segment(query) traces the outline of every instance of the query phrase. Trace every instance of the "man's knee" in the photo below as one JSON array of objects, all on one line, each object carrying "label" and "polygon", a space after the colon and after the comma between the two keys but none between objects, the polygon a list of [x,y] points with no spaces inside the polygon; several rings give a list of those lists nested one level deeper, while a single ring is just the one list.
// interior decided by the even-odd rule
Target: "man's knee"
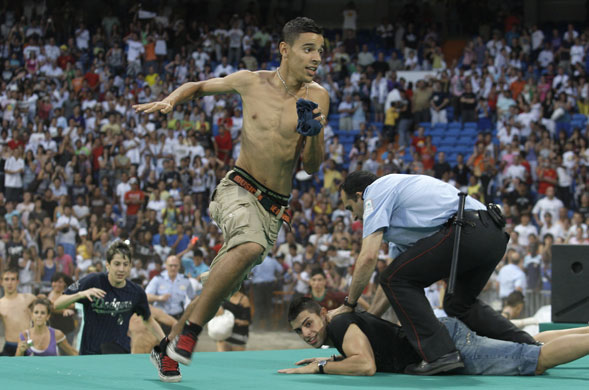
[{"label": "man's knee", "polygon": [[387,289],[387,288],[391,288],[401,283],[402,283],[402,279],[398,277],[391,268],[392,267],[387,267],[379,276],[379,282],[386,293]]}]

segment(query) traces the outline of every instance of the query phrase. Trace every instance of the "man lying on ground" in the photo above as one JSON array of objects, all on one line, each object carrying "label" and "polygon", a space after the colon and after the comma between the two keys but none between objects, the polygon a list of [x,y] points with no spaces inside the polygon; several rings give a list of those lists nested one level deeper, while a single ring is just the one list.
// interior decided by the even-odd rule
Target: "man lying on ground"
[{"label": "man lying on ground", "polygon": [[[295,364],[302,367],[279,370],[280,373],[293,374],[306,374],[319,373],[343,375],[373,375],[378,372],[404,373],[407,367],[419,363],[422,359],[414,350],[407,339],[403,328],[365,312],[355,312],[343,314],[329,319],[326,310],[310,298],[301,297],[294,300],[289,307],[288,320],[294,331],[308,344],[316,348],[328,344],[338,349],[341,355],[328,358],[313,358],[301,360]],[[457,319],[447,317],[439,319],[449,332],[462,358],[465,367],[454,370],[454,374],[475,375],[540,375],[548,369],[577,359],[589,354],[589,327],[573,329],[542,332],[534,338],[544,345],[531,345],[492,339],[478,335]]]}]

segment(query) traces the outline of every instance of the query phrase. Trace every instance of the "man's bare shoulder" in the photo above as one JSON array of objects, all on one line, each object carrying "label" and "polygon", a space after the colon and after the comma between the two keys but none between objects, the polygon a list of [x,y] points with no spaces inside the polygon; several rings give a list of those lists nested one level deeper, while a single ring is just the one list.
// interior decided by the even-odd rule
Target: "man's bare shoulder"
[{"label": "man's bare shoulder", "polygon": [[312,96],[323,99],[327,99],[327,104],[329,101],[329,94],[325,88],[320,84],[316,82],[312,81],[314,82],[309,83],[309,91]]},{"label": "man's bare shoulder", "polygon": [[315,92],[323,93],[327,95],[328,95],[328,93],[326,89],[320,84],[314,81],[310,83],[309,84],[309,90]]}]

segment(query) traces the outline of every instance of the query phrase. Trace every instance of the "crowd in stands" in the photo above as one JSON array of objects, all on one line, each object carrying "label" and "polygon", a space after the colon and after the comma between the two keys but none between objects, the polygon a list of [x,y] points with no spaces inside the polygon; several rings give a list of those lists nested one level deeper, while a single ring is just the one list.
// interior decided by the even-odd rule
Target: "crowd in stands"
[{"label": "crowd in stands", "polygon": [[[161,271],[169,255],[180,254],[185,277],[197,279],[222,245],[222,234],[207,214],[208,200],[216,184],[234,164],[239,151],[242,114],[239,95],[205,96],[177,106],[171,114],[137,115],[131,105],[162,99],[182,83],[223,76],[239,70],[277,69],[280,26],[262,26],[254,11],[228,15],[215,24],[196,21],[164,5],[159,9],[106,10],[101,22],[89,25],[70,8],[47,10],[40,1],[10,6],[0,15],[0,116],[0,262],[2,269],[18,268],[22,292],[49,293],[51,279],[57,272],[75,280],[91,272],[103,272],[107,246],[116,239],[129,239],[134,247],[132,278],[144,286]],[[382,175],[392,173],[428,174],[455,185],[482,201],[501,203],[511,237],[504,264],[516,264],[493,276],[485,296],[495,302],[515,290],[550,290],[552,243],[588,244],[589,210],[587,120],[589,110],[588,58],[589,28],[571,25],[551,30],[524,25],[520,17],[508,15],[495,24],[488,38],[471,31],[460,59],[449,62],[444,58],[442,37],[435,24],[419,23],[419,18],[384,21],[372,32],[356,30],[354,7],[347,7],[345,29],[327,30],[325,54],[315,80],[327,89],[332,102],[326,130],[326,157],[319,173],[311,177],[301,171],[296,174],[290,205],[294,213],[292,230],[283,229],[275,250],[255,279],[282,292],[278,297],[309,293],[310,274],[322,267],[328,290],[347,291],[361,242],[361,221],[354,221],[340,200],[338,188],[347,173],[361,168]],[[366,298],[369,302],[378,284],[378,274],[390,260],[385,244]],[[428,70],[430,75],[414,83],[396,75],[402,70]],[[254,294],[254,306],[265,307],[268,294]]]}]

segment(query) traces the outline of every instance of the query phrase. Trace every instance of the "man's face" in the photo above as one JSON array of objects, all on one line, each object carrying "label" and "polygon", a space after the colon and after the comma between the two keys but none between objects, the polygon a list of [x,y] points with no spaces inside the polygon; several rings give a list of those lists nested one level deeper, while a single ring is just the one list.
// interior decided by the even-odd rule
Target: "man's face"
[{"label": "man's face", "polygon": [[292,329],[308,344],[315,348],[319,348],[324,344],[327,337],[327,324],[324,316],[327,309],[322,308],[320,315],[312,313],[306,310],[301,312],[296,318],[296,319],[290,322]]},{"label": "man's face", "polygon": [[66,286],[66,284],[63,278],[61,278],[59,279],[51,282],[52,289],[58,291],[58,292],[62,292],[65,290]]},{"label": "man's face", "polygon": [[18,285],[18,275],[15,273],[9,272],[5,272],[2,278],[2,285],[4,289],[6,294],[11,294],[15,292],[16,292]]},{"label": "man's face", "polygon": [[355,196],[349,197],[347,195],[344,191],[341,191],[341,198],[343,202],[346,209],[352,212],[354,219],[358,219],[361,220],[363,215],[364,204],[360,193],[357,193]]},{"label": "man's face", "polygon": [[289,71],[294,75],[296,80],[302,81],[307,83],[312,81],[316,74],[317,68],[320,63],[323,52],[324,39],[322,35],[308,32],[299,34],[291,46],[287,42],[282,42],[280,46],[282,56],[288,63]]},{"label": "man's face", "polygon": [[323,275],[319,274],[317,274],[310,278],[309,284],[314,291],[322,291],[325,289],[326,283],[326,279]]},{"label": "man's face", "polygon": [[172,256],[167,259],[166,264],[166,269],[170,278],[175,278],[178,274],[180,266],[180,261],[176,256]]},{"label": "man's face", "polygon": [[131,262],[129,258],[123,257],[120,253],[116,253],[113,257],[111,261],[108,265],[108,276],[111,283],[115,285],[119,285],[123,283],[130,273],[131,267]]}]

